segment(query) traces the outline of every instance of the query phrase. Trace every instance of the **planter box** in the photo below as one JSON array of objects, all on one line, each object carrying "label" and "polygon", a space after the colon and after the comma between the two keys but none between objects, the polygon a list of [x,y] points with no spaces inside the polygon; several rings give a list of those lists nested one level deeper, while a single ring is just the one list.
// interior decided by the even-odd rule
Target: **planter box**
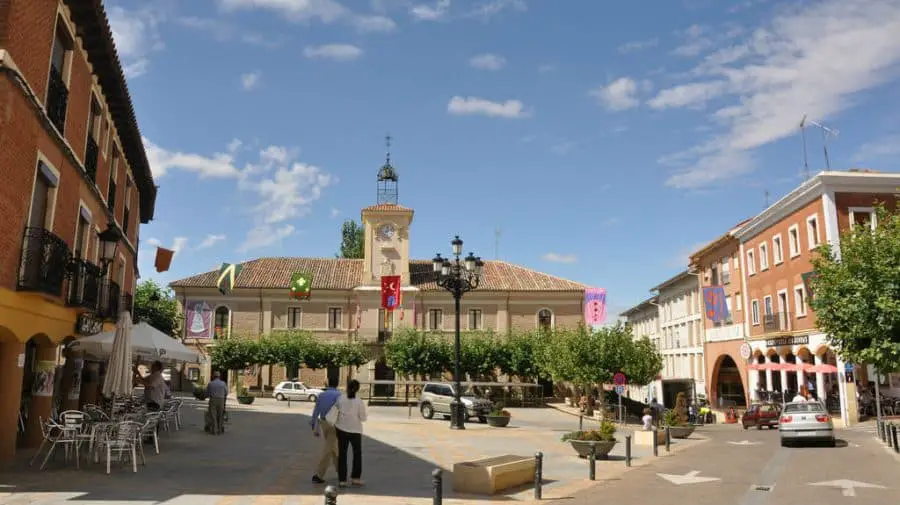
[{"label": "planter box", "polygon": [[512,416],[486,416],[486,419],[489,426],[496,427],[506,427],[510,422]]},{"label": "planter box", "polygon": [[644,431],[646,430],[637,430],[633,432],[633,443],[636,445],[652,447],[654,445],[664,445],[665,441],[665,436],[663,430]]},{"label": "planter box", "polygon": [[453,490],[459,493],[484,494],[488,495],[495,494],[501,491],[533,482],[535,471],[535,458],[512,455],[501,456],[474,461],[453,464]]},{"label": "planter box", "polygon": [[670,437],[674,439],[686,439],[694,432],[695,428],[694,426],[672,426],[668,428],[670,432]]},{"label": "planter box", "polygon": [[250,396],[238,396],[237,399],[240,404],[245,405],[250,405],[254,402],[255,398],[256,397]]},{"label": "planter box", "polygon": [[588,458],[593,447],[596,459],[608,459],[609,454],[618,441],[591,441],[569,440],[570,444],[575,450],[580,458]]}]

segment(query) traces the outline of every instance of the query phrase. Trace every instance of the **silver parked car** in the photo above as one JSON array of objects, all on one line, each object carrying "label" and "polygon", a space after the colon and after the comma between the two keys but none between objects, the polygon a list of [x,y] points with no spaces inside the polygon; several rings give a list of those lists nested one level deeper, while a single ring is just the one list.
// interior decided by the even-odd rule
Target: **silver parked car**
[{"label": "silver parked car", "polygon": [[[419,402],[419,408],[423,417],[427,419],[433,418],[435,414],[450,418],[450,405],[454,398],[454,385],[439,383],[428,383],[423,387]],[[490,400],[463,393],[461,400],[466,409],[467,418],[476,418],[483,423],[487,420],[486,416],[493,410],[493,404]]]},{"label": "silver parked car", "polygon": [[834,428],[832,420],[824,404],[817,401],[811,402],[793,402],[785,404],[782,411],[779,425],[781,445],[785,447],[797,442],[825,442],[834,448],[835,444]]},{"label": "silver parked car", "polygon": [[316,388],[309,388],[304,383],[297,381],[285,381],[278,384],[273,391],[273,396],[277,401],[292,400],[307,400],[314,403],[323,390]]}]

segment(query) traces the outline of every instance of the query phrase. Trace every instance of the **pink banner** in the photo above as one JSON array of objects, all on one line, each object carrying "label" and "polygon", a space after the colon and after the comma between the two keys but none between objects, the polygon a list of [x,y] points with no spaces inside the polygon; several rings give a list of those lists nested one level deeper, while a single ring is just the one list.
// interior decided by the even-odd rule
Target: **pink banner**
[{"label": "pink banner", "polygon": [[185,330],[186,328],[186,338],[201,339],[208,339],[212,337],[212,312],[208,304],[204,301],[189,301],[187,304]]},{"label": "pink banner", "polygon": [[592,326],[605,324],[607,312],[607,293],[605,288],[588,288],[585,290],[584,315],[586,324]]}]

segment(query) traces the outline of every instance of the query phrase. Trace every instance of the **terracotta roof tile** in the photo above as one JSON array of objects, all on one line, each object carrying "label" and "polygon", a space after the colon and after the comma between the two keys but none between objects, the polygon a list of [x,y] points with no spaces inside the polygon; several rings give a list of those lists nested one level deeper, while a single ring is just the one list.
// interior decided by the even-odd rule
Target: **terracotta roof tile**
[{"label": "terracotta roof tile", "polygon": [[[269,257],[256,259],[241,263],[242,269],[236,280],[235,289],[248,288],[288,288],[291,274],[295,272],[307,272],[313,275],[313,289],[348,290],[360,285],[363,272],[363,259]],[[505,262],[489,260],[485,262],[482,281],[478,289],[486,291],[584,291],[586,285]],[[411,285],[425,291],[436,291],[440,289],[435,283],[431,260],[410,260]],[[214,288],[218,271],[214,270],[171,282],[169,286],[183,288],[189,287],[204,288]]]}]

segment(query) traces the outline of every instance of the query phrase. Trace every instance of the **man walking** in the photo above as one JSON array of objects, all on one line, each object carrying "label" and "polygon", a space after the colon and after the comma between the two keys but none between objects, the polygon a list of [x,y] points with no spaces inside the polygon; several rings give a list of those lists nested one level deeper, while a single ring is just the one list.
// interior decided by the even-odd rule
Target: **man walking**
[{"label": "man walking", "polygon": [[213,373],[213,379],[207,386],[207,391],[209,399],[208,413],[209,423],[209,432],[214,435],[219,435],[224,433],[224,416],[228,387],[226,383],[222,381],[220,372],[217,371]]},{"label": "man walking", "polygon": [[325,419],[327,415],[337,402],[341,394],[337,387],[338,383],[337,378],[329,378],[327,388],[317,399],[310,423],[314,433],[323,438],[323,446],[316,471],[312,478],[313,483],[320,484],[325,483],[324,477],[326,476],[329,466],[336,466],[338,457],[338,447],[337,434],[334,426]]}]

